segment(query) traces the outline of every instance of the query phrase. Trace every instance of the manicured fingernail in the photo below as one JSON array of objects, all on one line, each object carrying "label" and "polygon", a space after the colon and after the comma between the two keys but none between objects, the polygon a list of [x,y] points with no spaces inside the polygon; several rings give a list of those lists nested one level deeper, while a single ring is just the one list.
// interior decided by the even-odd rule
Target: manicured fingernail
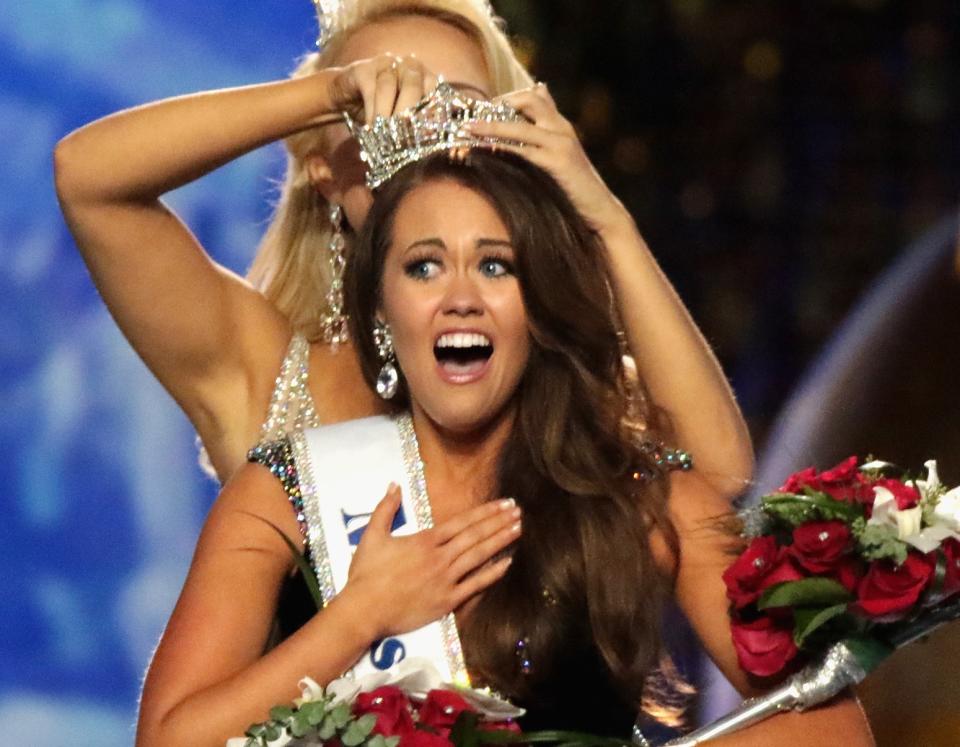
[{"label": "manicured fingernail", "polygon": [[511,512],[512,517],[518,518],[521,516],[522,512],[520,507],[515,507]]},{"label": "manicured fingernail", "polygon": [[517,504],[513,498],[507,498],[500,501],[500,508],[504,510],[512,508]]},{"label": "manicured fingernail", "polygon": [[511,526],[511,531],[514,533],[519,533],[521,530],[521,523],[522,522],[518,521]]}]

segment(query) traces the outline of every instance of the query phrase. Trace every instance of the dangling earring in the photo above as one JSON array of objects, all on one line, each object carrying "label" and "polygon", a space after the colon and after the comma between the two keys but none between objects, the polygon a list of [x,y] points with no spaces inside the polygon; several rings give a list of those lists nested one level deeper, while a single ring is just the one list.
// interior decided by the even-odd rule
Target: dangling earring
[{"label": "dangling earring", "polygon": [[399,375],[394,364],[395,358],[391,331],[389,325],[377,319],[374,327],[373,334],[374,342],[377,347],[378,354],[383,364],[376,381],[376,389],[379,396],[388,401],[396,394],[399,381]]},{"label": "dangling earring", "polygon": [[328,246],[330,269],[330,286],[326,297],[329,313],[323,317],[324,338],[335,353],[340,344],[348,341],[347,317],[344,313],[343,278],[346,260],[344,235],[342,230],[343,212],[339,205],[330,203],[329,218],[332,230]]}]

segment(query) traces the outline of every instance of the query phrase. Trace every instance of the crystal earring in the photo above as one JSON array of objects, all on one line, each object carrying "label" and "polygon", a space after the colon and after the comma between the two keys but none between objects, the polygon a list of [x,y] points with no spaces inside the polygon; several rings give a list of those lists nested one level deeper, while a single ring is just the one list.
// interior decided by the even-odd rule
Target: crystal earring
[{"label": "crystal earring", "polygon": [[399,375],[395,366],[395,356],[391,331],[389,325],[377,319],[374,327],[373,334],[374,342],[377,348],[378,354],[383,364],[376,381],[376,389],[379,396],[386,400],[393,398],[397,391],[399,380]]},{"label": "crystal earring", "polygon": [[335,352],[339,345],[348,341],[347,317],[344,312],[343,277],[346,261],[343,228],[343,210],[338,204],[330,203],[329,218],[332,230],[328,246],[330,270],[330,286],[326,298],[329,311],[323,318],[324,339]]}]

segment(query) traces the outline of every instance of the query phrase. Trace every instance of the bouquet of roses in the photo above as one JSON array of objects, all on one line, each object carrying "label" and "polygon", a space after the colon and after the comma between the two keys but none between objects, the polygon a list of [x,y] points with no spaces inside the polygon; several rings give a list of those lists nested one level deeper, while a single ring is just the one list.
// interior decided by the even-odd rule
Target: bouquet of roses
[{"label": "bouquet of roses", "polygon": [[444,683],[438,671],[427,659],[409,658],[386,671],[366,675],[357,679],[339,678],[323,688],[308,677],[300,681],[302,696],[289,706],[271,708],[270,720],[249,726],[245,736],[228,740],[227,747],[374,747],[472,747],[528,743],[560,743],[585,747],[622,747],[625,741],[566,731],[522,732],[514,720],[524,714],[523,710],[489,692]]},{"label": "bouquet of roses", "polygon": [[935,462],[927,461],[927,479],[903,479],[891,465],[874,461],[862,465],[855,456],[820,474],[810,467],[789,477],[777,492],[761,497],[759,505],[740,512],[749,545],[723,575],[731,605],[731,630],[740,665],[748,673],[767,678],[793,668],[804,657],[812,660],[774,690],[747,700],[725,716],[667,744],[671,747],[694,747],[738,731],[778,713],[791,710],[802,711],[825,702],[860,681],[897,648],[924,637],[939,626],[960,616],[960,487],[949,490],[939,482]]},{"label": "bouquet of roses", "polygon": [[868,650],[885,641],[915,617],[944,603],[960,591],[960,487],[949,490],[939,482],[935,461],[927,462],[927,479],[906,480],[888,476],[892,466],[877,461],[859,466],[854,456],[831,469],[818,474],[812,467],[792,475],[777,492],[761,498],[759,507],[745,516],[749,545],[723,575],[731,605],[733,639],[742,669],[761,678],[779,674],[802,652],[820,652],[833,642],[844,640]]},{"label": "bouquet of roses", "polygon": [[437,669],[427,660],[410,658],[391,669],[357,678],[340,678],[323,688],[308,677],[300,681],[302,697],[294,701],[293,707],[279,706],[271,709],[270,720],[250,726],[245,737],[229,740],[228,747],[309,747],[332,743],[338,747],[451,747],[455,739],[459,743],[466,732],[484,731],[501,735],[520,734],[515,721],[524,711],[489,693],[444,683]]}]

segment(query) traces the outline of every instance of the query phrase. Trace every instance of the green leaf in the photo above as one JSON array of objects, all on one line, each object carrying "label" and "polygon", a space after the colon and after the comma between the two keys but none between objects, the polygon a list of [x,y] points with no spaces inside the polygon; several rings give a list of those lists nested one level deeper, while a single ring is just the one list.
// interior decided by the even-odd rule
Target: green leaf
[{"label": "green leaf", "polygon": [[777,584],[764,591],[758,601],[758,609],[789,606],[796,607],[815,607],[827,605],[831,605],[850,600],[852,596],[843,585],[833,579],[818,577],[814,577]]},{"label": "green leaf", "polygon": [[348,704],[341,702],[334,707],[329,713],[329,715],[337,729],[340,729],[347,725],[352,719],[352,713]]},{"label": "green leaf", "polygon": [[250,726],[245,733],[245,735],[254,738],[259,738],[263,736],[266,732],[266,725],[262,723],[258,723]]},{"label": "green leaf", "polygon": [[287,706],[276,706],[271,708],[269,713],[272,720],[277,721],[285,721],[294,715],[293,709]]},{"label": "green leaf", "polygon": [[341,740],[346,747],[355,747],[364,741],[371,732],[376,724],[377,718],[376,714],[366,714],[349,723],[341,736]]},{"label": "green leaf", "polygon": [[307,702],[300,706],[299,712],[303,714],[311,726],[315,726],[321,723],[324,719],[327,713],[327,705],[322,701]]},{"label": "green leaf", "polygon": [[280,738],[283,729],[276,723],[271,723],[267,725],[263,738],[268,742]]},{"label": "green leaf", "polygon": [[798,609],[794,611],[795,616],[794,639],[796,645],[800,648],[811,634],[826,623],[847,611],[847,603],[841,603],[821,609]]},{"label": "green leaf", "polygon": [[881,525],[866,525],[857,540],[863,557],[868,560],[888,559],[899,565],[906,560],[908,549],[906,544],[898,538],[896,531],[891,526]]},{"label": "green leaf", "polygon": [[318,580],[314,571],[306,557],[290,539],[282,529],[262,517],[258,517],[270,525],[282,539],[289,549],[309,591],[315,605],[318,611],[322,610],[324,606],[323,599]]},{"label": "green leaf", "polygon": [[386,747],[386,741],[383,735],[377,734],[369,738],[366,743],[367,747]]},{"label": "green leaf", "polygon": [[324,741],[330,740],[336,733],[338,728],[333,719],[329,714],[322,721],[318,728],[318,735],[321,740]]},{"label": "green leaf", "polygon": [[385,743],[386,747],[397,747],[402,738],[398,736],[392,736],[385,739]]},{"label": "green leaf", "polygon": [[893,648],[870,636],[852,637],[844,639],[844,643],[851,651],[862,668],[869,674],[884,660],[893,652]]},{"label": "green leaf", "polygon": [[775,493],[761,498],[764,511],[792,526],[796,526],[812,519],[819,518],[826,520],[838,519],[849,522],[863,515],[863,509],[860,505],[844,501],[839,501],[824,493],[805,488],[805,493],[801,495],[782,493]]},{"label": "green leaf", "polygon": [[301,712],[297,712],[290,721],[289,726],[291,733],[294,737],[302,737],[308,734],[312,729],[312,728],[305,714]]},{"label": "green leaf", "polygon": [[[544,743],[602,747],[622,747],[626,744],[626,740],[607,737],[602,737],[582,732],[551,730],[517,733],[504,730],[490,731],[478,731],[479,740],[481,744],[529,744]],[[450,740],[457,744],[453,739],[453,731]]]},{"label": "green leaf", "polygon": [[477,724],[478,722],[478,715],[470,711],[462,711],[458,716],[451,730],[449,737],[450,741],[458,747],[475,747],[482,742],[482,735],[478,734]]}]

